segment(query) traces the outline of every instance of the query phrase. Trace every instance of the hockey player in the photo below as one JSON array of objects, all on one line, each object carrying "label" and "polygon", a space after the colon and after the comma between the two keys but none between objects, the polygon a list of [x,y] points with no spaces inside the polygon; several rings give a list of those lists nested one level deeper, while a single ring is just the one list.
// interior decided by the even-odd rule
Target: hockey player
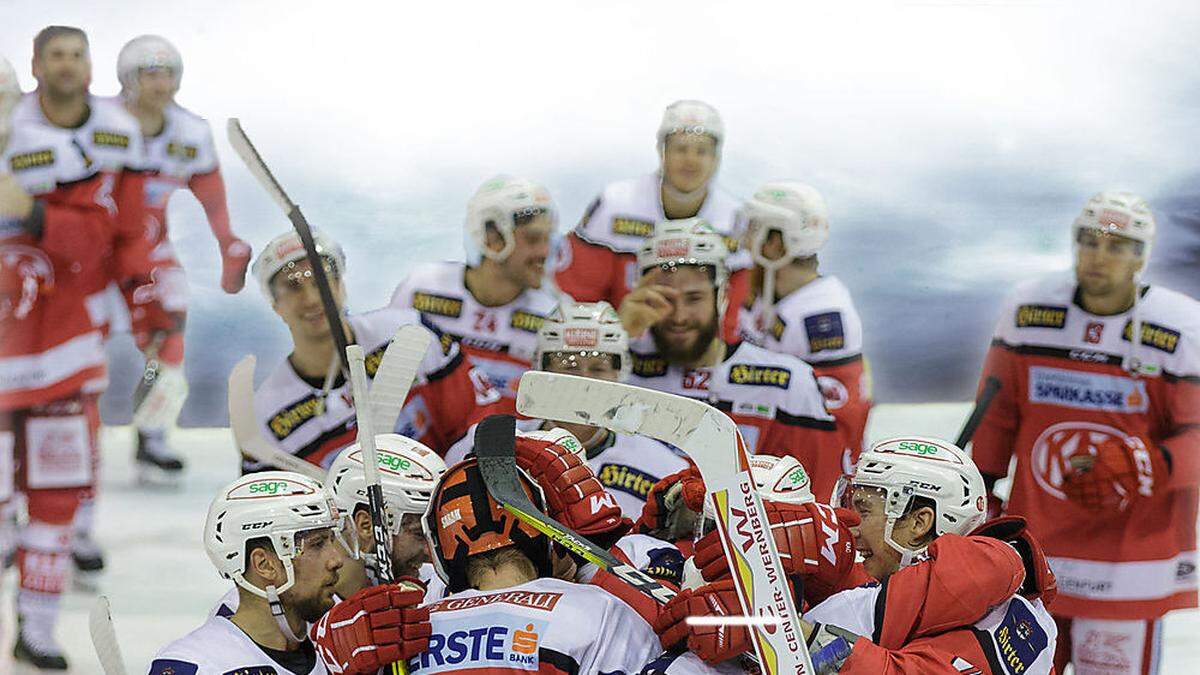
[{"label": "hockey player", "polygon": [[[561,241],[555,256],[555,279],[559,289],[580,302],[606,301],[619,308],[625,295],[635,287],[642,274],[637,264],[638,251],[660,221],[699,217],[710,223],[725,239],[730,251],[735,251],[739,201],[712,182],[720,163],[725,134],[724,125],[716,109],[702,101],[682,100],[667,106],[657,132],[658,170],[644,176],[612,183],[592,202],[575,228]],[[734,253],[727,262],[733,274],[729,293],[734,307],[739,306],[747,288],[748,275],[741,271],[749,265],[749,257],[743,253]],[[736,314],[726,316],[725,335],[736,335]]]},{"label": "hockey player", "polygon": [[1062,636],[1057,661],[1060,671],[1070,661],[1077,673],[1157,673],[1162,616],[1170,610],[1197,606],[1196,548],[1197,490],[1200,472],[1200,303],[1182,294],[1139,281],[1155,238],[1155,219],[1145,200],[1127,192],[1107,191],[1091,198],[1071,228],[1075,251],[1074,272],[1020,285],[1005,302],[982,373],[999,379],[1002,385],[974,437],[974,456],[990,483],[1008,473],[1011,458],[1017,460],[1006,512],[1026,517],[1034,534],[1044,543],[1061,590],[1053,609]]},{"label": "hockey player", "polygon": [[[339,450],[352,443],[356,433],[353,403],[348,384],[340,374],[338,355],[302,243],[294,231],[273,238],[258,256],[252,269],[264,295],[287,326],[293,341],[293,351],[256,389],[254,406],[264,434],[283,450],[327,468]],[[436,334],[420,367],[417,378],[394,430],[443,454],[476,421],[492,411],[500,396],[460,351],[458,345],[413,311],[387,308],[341,319],[350,337],[367,351],[367,375],[372,378],[391,337],[400,325],[420,323]],[[340,245],[319,230],[313,234],[339,309],[344,303],[345,257]],[[248,461],[242,467],[248,471],[262,468]]]},{"label": "hockey player", "polygon": [[827,500],[842,470],[843,445],[832,416],[827,411],[811,367],[793,355],[772,352],[746,342],[726,343],[718,331],[726,307],[728,274],[724,262],[727,252],[723,240],[701,219],[661,222],[654,236],[645,241],[637,259],[642,276],[637,288],[624,299],[619,312],[622,323],[631,337],[632,369],[631,384],[710,401],[737,422],[749,447],[758,454],[793,455],[809,470],[818,500]]},{"label": "hockey player", "polygon": [[[37,91],[23,97],[11,112],[11,131],[0,172],[0,210],[4,225],[0,237],[0,269],[4,298],[0,302],[0,410],[5,411],[0,452],[18,456],[18,482],[26,499],[29,521],[20,537],[17,561],[21,571],[16,658],[50,670],[68,667],[53,636],[60,596],[66,583],[72,546],[76,563],[83,570],[100,570],[104,559],[87,534],[96,473],[99,418],[96,400],[107,384],[103,340],[105,288],[111,283],[140,288],[146,302],[157,302],[150,280],[149,248],[142,236],[141,175],[127,168],[135,160],[140,141],[134,121],[121,109],[86,93],[90,69],[86,34],[75,28],[51,26],[35,37],[33,70],[39,84]],[[72,536],[71,522],[75,518],[81,531]],[[8,501],[7,490],[0,490],[0,503]]]},{"label": "hockey player", "polygon": [[[649,624],[619,599],[594,586],[566,581],[554,571],[563,558],[546,536],[499,507],[487,493],[475,459],[471,457],[449,468],[434,492],[424,523],[437,571],[452,594],[429,607],[432,626],[429,649],[407,661],[409,673],[466,671],[567,673],[636,672],[658,652],[658,642]],[[544,509],[542,493],[535,483],[522,479],[522,487],[538,507]]]},{"label": "hockey player", "polygon": [[[965,452],[942,440],[910,436],[883,440],[864,453],[845,497],[861,520],[850,526],[864,568],[883,583],[853,587],[825,572],[825,579],[845,587],[805,612],[800,623],[818,672],[911,674],[925,673],[1010,675],[1014,673],[1051,673],[1057,629],[1045,607],[1054,597],[1054,581],[1038,543],[1016,517],[982,525],[987,510],[983,479]],[[727,579],[681,593],[666,606],[656,626],[667,646],[683,641],[707,662],[720,662],[749,648],[747,629],[733,626],[688,627],[686,617],[697,614],[728,616],[740,613],[731,580]],[[854,551],[834,546],[824,526],[806,532],[801,520],[771,528],[786,569],[808,582],[823,572],[797,570],[825,554],[852,561]],[[720,543],[700,541],[697,554]]]},{"label": "hockey player", "polygon": [[871,384],[863,349],[862,323],[847,289],[836,276],[818,274],[818,253],[829,237],[827,206],[819,193],[810,186],[796,182],[781,181],[764,184],[742,208],[747,230],[744,243],[755,263],[752,271],[748,301],[739,307],[739,332],[744,339],[771,350],[795,355],[813,367],[828,410],[836,420],[850,454],[843,459],[845,472],[852,471],[853,463],[861,449],[871,401]]},{"label": "hockey player", "polygon": [[550,243],[557,227],[557,210],[546,188],[530,180],[499,175],[483,184],[468,202],[465,238],[467,263],[439,262],[420,266],[398,285],[392,296],[391,307],[417,309],[425,320],[459,341],[463,349],[490,380],[504,399],[504,412],[515,413],[516,387],[521,374],[529,369],[539,327],[556,304],[554,297],[542,289]]},{"label": "hockey player", "polygon": [[[239,595],[238,611],[229,616],[213,615],[201,627],[160,649],[149,666],[150,675],[220,675],[235,672],[282,672],[317,675],[328,672],[305,631],[335,606],[334,594],[346,553],[336,540],[343,522],[331,493],[318,482],[295,473],[271,471],[241,477],[224,487],[210,507],[204,533],[206,551],[221,577],[235,582]],[[410,628],[427,620],[427,612],[412,609],[421,599],[421,593],[392,586],[369,589],[338,604],[338,612],[359,618],[344,629],[364,628],[371,633],[388,626],[398,634],[421,635],[421,631]],[[406,657],[422,649],[427,641],[416,637],[408,642],[396,641],[398,657]]]},{"label": "hockey player", "polygon": [[[594,303],[563,303],[542,326],[538,334],[534,366],[545,371],[612,381],[626,381],[631,368],[628,337],[614,309],[605,301]],[[635,519],[641,514],[649,489],[662,478],[688,467],[688,461],[670,446],[645,436],[621,434],[599,427],[548,421],[544,425],[563,427],[582,443],[587,463],[595,473],[600,482],[614,497],[627,517]]]},{"label": "hockey player", "polygon": [[167,208],[170,197],[178,188],[185,187],[201,202],[219,246],[223,267],[221,285],[226,293],[236,293],[242,288],[251,247],[233,234],[230,225],[223,182],[208,122],[175,103],[183,70],[182,58],[174,46],[160,36],[144,35],[129,41],[118,54],[117,75],[123,89],[115,100],[137,119],[144,140],[146,179],[145,197],[147,214],[146,235],[153,246],[152,258],[160,303],[150,307],[134,298],[129,288],[123,295],[130,314],[132,334],[148,361],[143,383],[135,395],[134,423],[137,429],[136,463],[144,478],[177,477],[184,463],[165,446],[165,430],[174,423],[188,391],[182,363],[188,285],[167,232]]}]

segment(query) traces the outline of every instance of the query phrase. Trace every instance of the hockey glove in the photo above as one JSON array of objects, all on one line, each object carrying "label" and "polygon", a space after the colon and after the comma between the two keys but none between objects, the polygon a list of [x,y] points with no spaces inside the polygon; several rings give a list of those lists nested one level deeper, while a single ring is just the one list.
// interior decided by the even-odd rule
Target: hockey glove
[{"label": "hockey glove", "polygon": [[640,533],[653,535],[668,541],[691,536],[690,530],[698,514],[702,513],[706,489],[698,468],[690,464],[688,468],[662,478],[648,492],[642,513],[637,523],[637,528]]},{"label": "hockey glove", "polygon": [[431,632],[428,608],[417,606],[424,600],[424,587],[419,581],[410,577],[404,577],[397,584],[376,586],[363,589],[335,606],[321,618],[312,633],[318,653],[330,672],[342,674],[373,674],[388,664],[407,659],[428,649]]},{"label": "hockey glove", "polygon": [[698,626],[688,625],[687,620],[689,616],[708,616],[725,617],[742,615],[741,606],[731,578],[694,589],[686,589],[663,606],[654,623],[654,627],[664,648],[668,650],[685,643],[687,648],[708,663],[713,664],[728,660],[753,649],[749,632],[745,626],[722,625],[712,626]]},{"label": "hockey glove", "polygon": [[1093,511],[1125,511],[1136,499],[1152,497],[1156,487],[1165,482],[1169,474],[1169,460],[1164,451],[1138,436],[1128,436],[1121,438],[1109,437],[1095,445],[1095,455],[1077,455],[1070,460],[1070,468],[1063,478],[1063,490],[1068,499]]},{"label": "hockey glove", "polygon": [[549,515],[573,530],[607,549],[632,528],[632,523],[624,517],[614,497],[604,488],[588,465],[584,464],[577,454],[563,445],[536,438],[518,437],[516,441],[516,459],[518,466],[529,474],[543,490]]}]

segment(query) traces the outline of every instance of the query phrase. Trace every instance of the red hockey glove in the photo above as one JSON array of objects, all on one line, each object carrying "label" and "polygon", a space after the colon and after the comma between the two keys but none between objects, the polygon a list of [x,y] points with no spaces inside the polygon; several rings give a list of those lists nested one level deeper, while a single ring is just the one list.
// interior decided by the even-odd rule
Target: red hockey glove
[{"label": "red hockey glove", "polygon": [[321,618],[313,632],[318,654],[330,672],[348,674],[373,674],[388,664],[407,659],[428,649],[431,632],[428,608],[417,607],[423,600],[425,590],[419,581],[410,577],[402,577],[403,584],[381,585],[363,589],[336,605]]},{"label": "red hockey glove", "polygon": [[698,467],[689,464],[688,468],[661,478],[648,492],[642,513],[637,523],[638,532],[645,534],[669,534],[668,540],[683,535],[677,531],[676,524],[680,517],[680,510],[685,508],[696,514],[702,513],[706,489]]},{"label": "red hockey glove", "polygon": [[[831,591],[840,587],[842,581],[854,565],[856,552],[850,528],[859,524],[861,520],[855,512],[812,503],[798,504],[764,501],[764,507],[773,537],[787,576],[801,575],[804,579],[805,595],[826,596]],[[728,577],[730,573],[717,530],[707,534],[697,542],[694,562],[707,582]]]},{"label": "red hockey glove", "polygon": [[631,529],[632,523],[623,516],[615,499],[597,479],[589,466],[583,463],[573,451],[561,445],[539,439],[519,436],[516,440],[516,459],[518,466],[529,474],[543,490],[546,499],[548,515],[607,549]]},{"label": "red hockey glove", "polygon": [[1013,547],[1021,557],[1025,568],[1025,579],[1019,591],[1026,599],[1040,598],[1045,605],[1049,606],[1057,594],[1056,578],[1051,570],[1040,543],[1029,533],[1025,519],[1019,516],[1004,516],[985,523],[969,534],[973,536],[983,536],[1001,540]]},{"label": "red hockey glove", "polygon": [[740,603],[731,578],[697,588],[685,590],[671,600],[662,608],[654,622],[654,627],[664,648],[669,650],[685,642],[688,649],[710,664],[720,663],[753,649],[748,629],[743,626],[691,626],[686,623],[689,616],[736,616],[742,614]]},{"label": "red hockey glove", "polygon": [[237,237],[227,242],[222,242],[221,247],[222,264],[221,287],[227,294],[235,294],[244,287],[246,270],[251,258],[252,250],[249,244]]},{"label": "red hockey glove", "polygon": [[1135,499],[1153,496],[1155,487],[1166,481],[1169,471],[1167,459],[1163,451],[1139,436],[1127,436],[1123,439],[1110,437],[1096,444],[1094,455],[1076,455],[1070,459],[1071,469],[1064,476],[1063,490],[1068,499],[1094,511],[1125,511]]}]

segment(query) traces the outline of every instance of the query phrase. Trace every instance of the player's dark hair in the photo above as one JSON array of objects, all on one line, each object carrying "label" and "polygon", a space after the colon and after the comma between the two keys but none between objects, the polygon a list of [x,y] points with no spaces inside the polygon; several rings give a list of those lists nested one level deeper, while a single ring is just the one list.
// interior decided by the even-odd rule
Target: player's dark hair
[{"label": "player's dark hair", "polygon": [[51,25],[44,28],[35,36],[33,44],[33,51],[35,58],[40,57],[43,50],[50,41],[58,37],[65,36],[76,36],[82,39],[86,47],[89,46],[87,34],[81,29],[73,26],[57,25]]}]

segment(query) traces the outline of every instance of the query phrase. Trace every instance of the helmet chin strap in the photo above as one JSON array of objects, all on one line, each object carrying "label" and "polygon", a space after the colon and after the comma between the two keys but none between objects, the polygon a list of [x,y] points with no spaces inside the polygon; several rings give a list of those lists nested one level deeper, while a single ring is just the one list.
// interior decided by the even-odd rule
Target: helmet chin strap
[{"label": "helmet chin strap", "polygon": [[295,633],[291,628],[286,616],[278,593],[274,585],[268,585],[266,588],[266,598],[272,614],[282,634],[290,643],[299,644],[303,642],[303,638],[297,637]]},{"label": "helmet chin strap", "polygon": [[899,562],[900,568],[905,568],[917,562],[917,558],[923,554],[927,548],[926,546],[916,549],[911,549],[898,544],[893,538],[893,528],[897,518],[889,516],[886,523],[884,531],[884,539],[886,543],[899,553],[901,557]]}]

